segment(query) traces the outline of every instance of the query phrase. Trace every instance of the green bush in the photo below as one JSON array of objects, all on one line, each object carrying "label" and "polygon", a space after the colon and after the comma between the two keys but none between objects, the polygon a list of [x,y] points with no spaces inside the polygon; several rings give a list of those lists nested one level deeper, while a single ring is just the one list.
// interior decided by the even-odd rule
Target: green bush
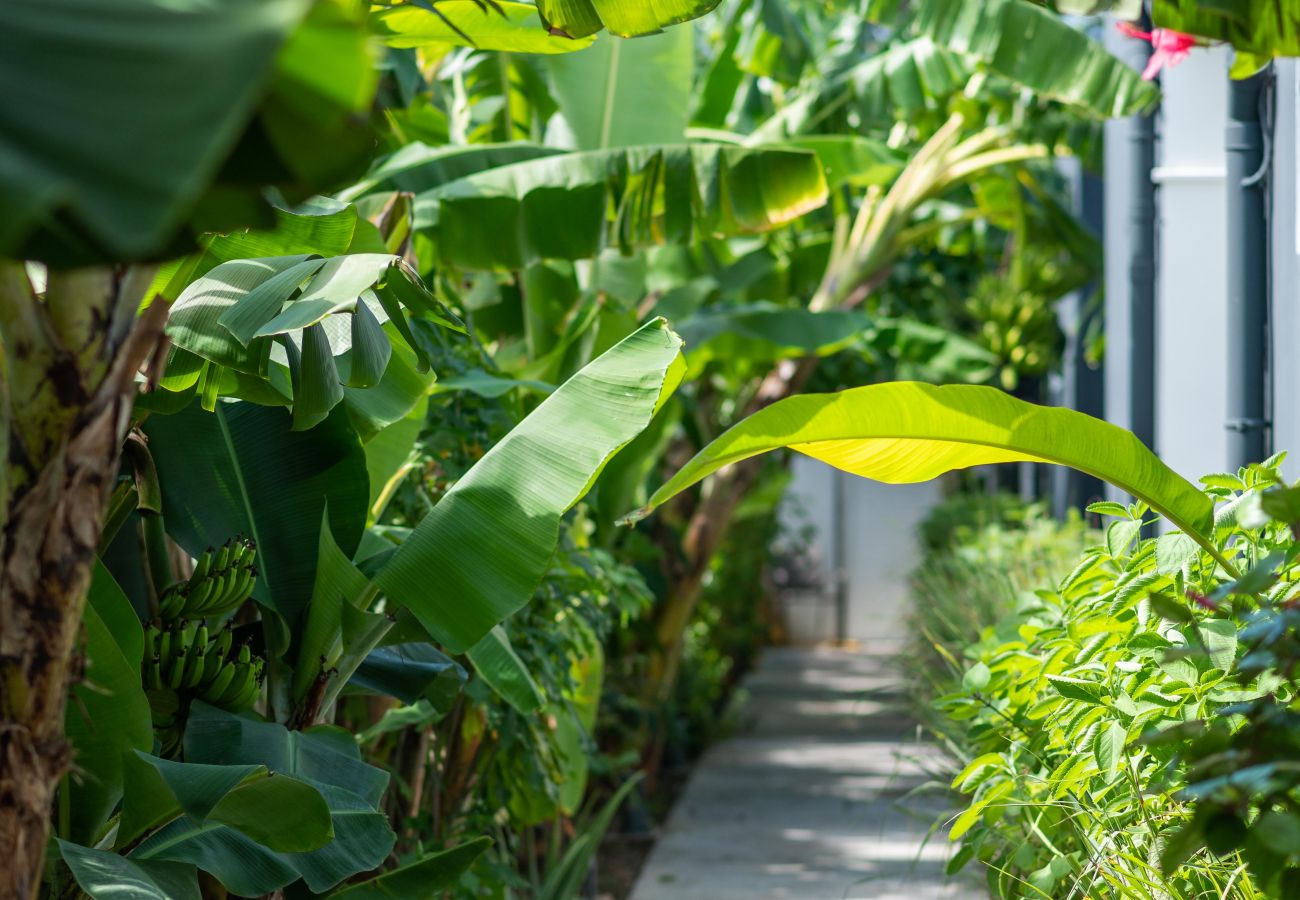
[{"label": "green bush", "polygon": [[915,602],[909,618],[911,645],[904,658],[913,699],[926,722],[933,719],[930,701],[957,688],[965,667],[959,662],[968,648],[1022,607],[1038,601],[1033,592],[1037,586],[1056,582],[1070,571],[1083,551],[1095,537],[1077,516],[1063,524],[1051,518],[1041,504],[1027,504],[1013,494],[956,493],[934,508],[918,530],[927,553],[922,565],[911,575],[911,588]]},{"label": "green bush", "polygon": [[[1179,532],[1144,538],[1144,505],[1095,504],[1092,511],[1116,517],[1102,538],[1074,521],[1056,524],[1032,512],[960,534],[950,549],[934,552],[916,575],[915,633],[961,677],[935,680],[927,721],[962,765],[951,784],[965,796],[965,808],[950,821],[949,837],[961,842],[952,869],[976,859],[985,864],[990,892],[996,897],[1289,897],[1279,879],[1294,877],[1288,826],[1294,821],[1295,733],[1288,705],[1296,689],[1276,673],[1297,658],[1277,653],[1279,645],[1294,646],[1294,612],[1285,604],[1293,590],[1288,568],[1295,552],[1289,529],[1257,511],[1260,492],[1278,479],[1276,469],[1268,465],[1205,480],[1220,506],[1214,540],[1218,553],[1248,573],[1238,582]],[[1086,549],[1065,577],[1056,577],[1071,548],[1090,537],[1101,542]]]}]

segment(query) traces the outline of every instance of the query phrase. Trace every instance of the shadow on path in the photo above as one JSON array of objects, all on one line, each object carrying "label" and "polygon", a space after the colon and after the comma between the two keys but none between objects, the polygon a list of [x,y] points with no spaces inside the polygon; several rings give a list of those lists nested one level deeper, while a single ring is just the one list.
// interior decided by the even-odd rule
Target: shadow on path
[{"label": "shadow on path", "polygon": [[938,753],[921,740],[909,716],[890,657],[896,645],[889,642],[856,652],[828,649],[771,648],[744,684],[749,693],[744,726],[738,735],[715,746],[700,761],[639,878],[631,900],[764,900],[768,898],[910,900],[987,897],[967,881],[949,883],[942,872],[951,848],[944,834],[925,838],[942,805],[924,797],[899,798],[930,779]]}]

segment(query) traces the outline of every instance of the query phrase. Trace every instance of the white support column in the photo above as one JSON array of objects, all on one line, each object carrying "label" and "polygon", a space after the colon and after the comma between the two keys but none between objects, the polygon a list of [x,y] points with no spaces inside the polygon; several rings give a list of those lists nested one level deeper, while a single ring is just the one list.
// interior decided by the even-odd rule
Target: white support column
[{"label": "white support column", "polygon": [[1226,113],[1229,55],[1224,49],[1194,51],[1184,63],[1162,73],[1163,98],[1158,147],[1158,164],[1152,176],[1157,185],[1158,227],[1158,273],[1156,319],[1156,445],[1164,461],[1192,481],[1207,473],[1225,470],[1228,462],[1227,434],[1222,424],[1227,418],[1226,326],[1227,322],[1226,207],[1224,124]]}]

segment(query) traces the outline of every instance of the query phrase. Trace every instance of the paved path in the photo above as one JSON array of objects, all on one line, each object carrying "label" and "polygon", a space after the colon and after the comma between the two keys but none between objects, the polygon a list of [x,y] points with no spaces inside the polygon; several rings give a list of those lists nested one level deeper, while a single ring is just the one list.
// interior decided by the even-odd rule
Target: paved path
[{"label": "paved path", "polygon": [[711,749],[701,761],[674,810],[634,889],[631,900],[765,900],[769,898],[907,900],[988,897],[969,883],[946,883],[942,869],[951,849],[944,833],[925,838],[942,805],[923,798],[900,799],[910,790],[929,780],[937,758],[934,749],[919,741],[915,725],[908,718],[885,645],[869,651],[770,649],[746,682],[750,697],[741,733]]}]

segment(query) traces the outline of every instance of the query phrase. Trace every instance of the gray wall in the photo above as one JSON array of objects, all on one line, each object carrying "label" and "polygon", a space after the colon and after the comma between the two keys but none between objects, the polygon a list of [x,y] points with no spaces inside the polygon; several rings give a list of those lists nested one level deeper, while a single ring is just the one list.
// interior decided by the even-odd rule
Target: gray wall
[{"label": "gray wall", "polygon": [[810,525],[815,529],[814,559],[821,568],[826,593],[821,615],[814,613],[815,601],[809,597],[791,597],[788,601],[792,615],[793,636],[802,643],[835,638],[833,553],[834,531],[833,495],[835,490],[843,491],[849,639],[902,639],[908,606],[907,579],[921,558],[915,530],[941,495],[941,481],[912,485],[888,485],[847,474],[810,458],[796,455],[793,464],[794,477],[781,518],[790,529]]}]

